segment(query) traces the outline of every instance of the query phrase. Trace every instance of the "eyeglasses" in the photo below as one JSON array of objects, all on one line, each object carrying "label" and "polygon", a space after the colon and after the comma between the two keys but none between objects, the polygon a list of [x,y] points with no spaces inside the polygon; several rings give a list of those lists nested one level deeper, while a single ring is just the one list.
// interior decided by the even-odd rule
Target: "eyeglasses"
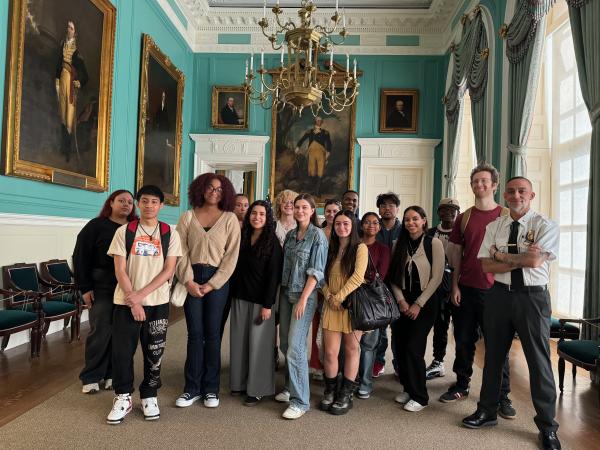
[{"label": "eyeglasses", "polygon": [[215,192],[219,194],[221,194],[223,191],[222,187],[218,187],[208,186],[205,191],[205,192],[210,194]]}]

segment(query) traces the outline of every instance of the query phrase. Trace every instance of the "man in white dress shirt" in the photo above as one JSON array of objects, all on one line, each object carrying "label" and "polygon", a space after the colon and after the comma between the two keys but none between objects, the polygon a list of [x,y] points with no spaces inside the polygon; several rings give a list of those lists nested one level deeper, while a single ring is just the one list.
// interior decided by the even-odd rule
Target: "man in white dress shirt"
[{"label": "man in white dress shirt", "polygon": [[477,411],[463,420],[463,425],[470,428],[496,425],[497,400],[500,389],[504,360],[510,348],[515,331],[518,333],[529,369],[531,397],[537,414],[534,420],[540,432],[539,438],[544,449],[561,449],[556,433],[559,424],[555,421],[556,391],[551,365],[549,345],[551,306],[547,285],[549,281],[549,262],[556,259],[559,242],[559,228],[556,223],[530,209],[530,202],[535,196],[531,182],[523,177],[513,177],[507,183],[504,198],[510,210],[510,214],[499,218],[487,225],[485,236],[478,255],[484,272],[493,273],[495,281],[487,296],[483,319],[486,350],[482,384]]}]

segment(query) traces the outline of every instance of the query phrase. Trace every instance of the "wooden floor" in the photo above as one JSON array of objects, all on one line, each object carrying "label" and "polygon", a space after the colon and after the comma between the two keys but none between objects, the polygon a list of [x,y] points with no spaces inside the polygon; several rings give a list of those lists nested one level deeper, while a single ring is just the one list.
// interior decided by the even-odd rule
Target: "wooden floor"
[{"label": "wooden floor", "polygon": [[[64,389],[77,379],[82,366],[85,337],[88,330],[87,323],[82,325],[82,340],[69,344],[69,330],[49,336],[47,342],[43,343],[40,358],[30,360],[28,354],[28,345],[23,345],[0,354],[0,427]],[[576,379],[572,380],[570,371],[571,365],[567,364],[564,395],[559,397],[557,408],[557,420],[560,425],[559,435],[568,440],[575,448],[590,449],[600,449],[600,412],[596,388],[592,387],[588,372],[579,369]],[[530,401],[529,379],[527,365],[522,352],[519,341],[515,339],[511,352],[511,396],[520,401]],[[483,353],[481,342],[477,349],[476,362],[479,367],[483,367]],[[557,373],[557,362],[555,345],[553,341],[552,346],[554,372]],[[182,313],[179,311],[172,316],[171,323],[181,319]],[[517,420],[532,420],[532,418],[520,416]]]}]

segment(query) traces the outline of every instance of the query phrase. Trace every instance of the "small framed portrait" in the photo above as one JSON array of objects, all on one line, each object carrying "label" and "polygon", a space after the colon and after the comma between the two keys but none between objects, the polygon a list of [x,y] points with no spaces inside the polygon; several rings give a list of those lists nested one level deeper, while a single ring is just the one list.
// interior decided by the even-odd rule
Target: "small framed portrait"
[{"label": "small framed portrait", "polygon": [[227,129],[248,129],[248,98],[244,89],[242,86],[213,86],[212,97],[212,118],[211,125],[214,128]]},{"label": "small framed portrait", "polygon": [[418,90],[412,89],[382,89],[380,100],[380,118],[379,133],[417,133],[419,95]]},{"label": "small framed portrait", "polygon": [[158,186],[165,193],[165,203],[172,205],[179,205],[180,197],[180,188],[179,184],[182,137],[182,114],[185,80],[184,75],[160,49],[149,35],[144,34],[143,39],[140,87],[140,99],[138,125],[137,190],[147,183]]}]

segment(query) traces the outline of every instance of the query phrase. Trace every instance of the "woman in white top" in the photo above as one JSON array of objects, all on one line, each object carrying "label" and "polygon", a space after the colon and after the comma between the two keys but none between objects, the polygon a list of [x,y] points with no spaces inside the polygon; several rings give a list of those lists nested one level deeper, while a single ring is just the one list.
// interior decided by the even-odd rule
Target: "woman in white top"
[{"label": "woman in white top", "polygon": [[297,224],[294,218],[294,200],[299,194],[295,192],[287,189],[280,192],[275,199],[275,215],[277,220],[276,225],[276,234],[282,247],[287,233],[291,230],[296,228]]}]

